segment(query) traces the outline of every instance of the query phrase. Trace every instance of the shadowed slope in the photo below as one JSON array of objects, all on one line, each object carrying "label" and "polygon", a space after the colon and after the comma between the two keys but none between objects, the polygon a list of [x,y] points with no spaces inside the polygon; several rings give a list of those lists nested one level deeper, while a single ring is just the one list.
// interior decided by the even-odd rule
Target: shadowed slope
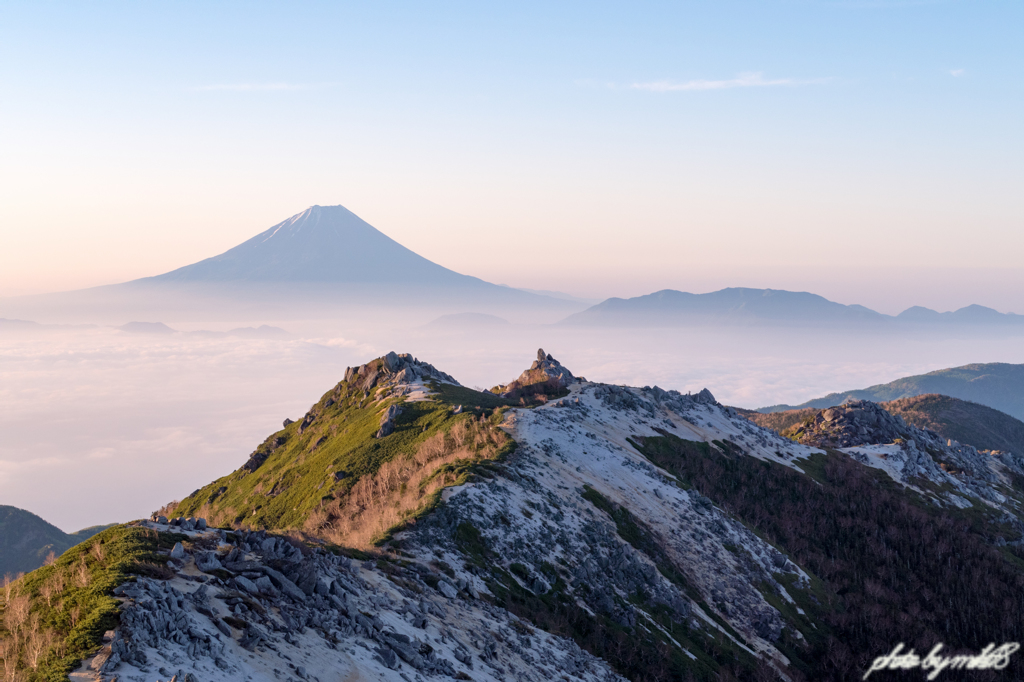
[{"label": "shadowed slope", "polygon": [[73,534],[68,534],[32,513],[12,506],[0,505],[0,575],[31,571],[43,565],[48,554],[52,551],[56,555],[60,555],[68,549],[101,531],[109,526],[98,526],[86,529]]}]

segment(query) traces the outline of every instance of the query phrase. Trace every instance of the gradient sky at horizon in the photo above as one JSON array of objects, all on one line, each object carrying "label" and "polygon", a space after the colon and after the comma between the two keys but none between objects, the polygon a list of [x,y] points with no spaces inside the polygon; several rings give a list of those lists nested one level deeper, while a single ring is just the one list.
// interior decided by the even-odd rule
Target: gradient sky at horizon
[{"label": "gradient sky at horizon", "polygon": [[449,268],[497,282],[595,297],[638,295],[663,288],[704,291],[732,285],[800,289],[894,313],[915,303],[945,310],[975,302],[1024,314],[1024,171],[1023,4],[1018,2],[788,2],[614,3],[131,3],[5,2],[0,8],[0,297],[76,288],[153,275],[221,252],[312,204],[343,204],[404,245]]}]

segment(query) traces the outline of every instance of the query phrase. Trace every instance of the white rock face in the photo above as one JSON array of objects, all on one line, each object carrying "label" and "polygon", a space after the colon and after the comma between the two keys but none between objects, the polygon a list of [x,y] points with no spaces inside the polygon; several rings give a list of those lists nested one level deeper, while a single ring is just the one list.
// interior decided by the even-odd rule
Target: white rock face
[{"label": "white rock face", "polygon": [[[1024,458],[1010,453],[990,453],[940,437],[935,432],[910,425],[901,416],[889,414],[877,404],[864,401],[851,401],[842,406],[822,411],[821,418],[827,422],[844,424],[839,438],[852,441],[849,446],[837,448],[864,465],[880,469],[898,483],[926,494],[924,481],[953,490],[939,496],[931,496],[939,503],[945,502],[960,508],[972,507],[972,499],[1012,514],[1018,512],[1005,494],[998,489],[1012,486],[1010,473],[1024,474]],[[829,429],[823,429],[816,437],[823,439],[830,438]]]},{"label": "white rock face", "polygon": [[[622,681],[608,666],[569,641],[532,628],[504,610],[474,599],[422,564],[412,568],[355,561],[319,550],[300,552],[285,541],[262,533],[228,535],[222,531],[185,531],[195,543],[216,546],[226,579],[203,573],[195,567],[205,552],[197,549],[171,564],[177,570],[174,579],[164,581],[142,578],[114,591],[123,604],[121,625],[96,657],[86,662],[74,678],[130,681],[183,680],[313,680],[321,682],[350,679],[403,681],[454,677],[461,673],[475,680],[550,680],[568,674],[587,680]],[[148,523],[154,529],[178,531],[177,527]]]},{"label": "white rock face", "polygon": [[[785,557],[695,491],[684,490],[672,476],[654,466],[630,444],[629,438],[660,435],[658,428],[695,442],[725,438],[744,443],[758,456],[795,467],[796,458],[814,452],[754,426],[706,397],[585,383],[572,385],[570,395],[533,410],[514,410],[505,425],[519,445],[502,476],[451,492],[445,507],[404,537],[424,553],[444,546],[444,561],[457,568],[467,563],[451,539],[451,529],[468,522],[478,529],[513,579],[532,592],[544,593],[556,579],[567,583],[567,590],[589,609],[629,627],[662,628],[629,600],[640,590],[654,602],[671,611],[676,621],[710,632],[723,629],[714,618],[726,621],[743,637],[728,635],[740,649],[764,654],[785,666],[786,658],[772,646],[784,623],[754,586],[766,581],[787,594],[774,575],[788,572],[804,587],[809,577]],[[649,532],[654,547],[643,552],[621,538],[611,517],[583,497],[588,488],[625,509]],[[658,563],[683,567],[684,580],[707,602],[703,607],[689,597],[684,586],[659,572]],[[456,568],[458,581],[482,591],[487,589],[479,575]],[[526,568],[517,572],[510,570],[514,563]]]},{"label": "white rock face", "polygon": [[[738,647],[769,658],[781,673],[789,661],[775,646],[784,622],[780,613],[763,598],[760,588],[767,582],[788,602],[795,603],[780,580],[802,590],[809,586],[809,576],[788,558],[702,496],[650,462],[632,446],[636,438],[671,434],[690,441],[734,444],[750,456],[802,471],[807,458],[824,451],[798,444],[758,427],[717,402],[708,391],[689,396],[654,388],[639,389],[580,382],[570,387],[570,395],[537,408],[512,410],[504,426],[520,446],[499,476],[448,492],[445,507],[405,536],[423,554],[445,547],[444,560],[457,570],[459,582],[486,591],[481,576],[468,569],[451,531],[466,522],[477,528],[512,579],[537,594],[548,590],[554,580],[564,581],[567,592],[590,610],[631,627],[660,628],[631,598],[641,590],[653,603],[672,611],[674,619],[698,628],[724,630]],[[936,504],[965,508],[973,503],[1003,504],[1008,500],[994,487],[1005,482],[1004,466],[1023,471],[1009,456],[991,457],[960,445],[942,453],[964,471],[951,475],[911,442],[847,450],[851,457],[884,470],[907,487],[919,476],[952,484],[956,492],[930,498]],[[613,508],[625,510],[647,535],[649,546],[639,548],[626,541],[611,517],[585,497],[590,490],[600,494]],[[665,575],[665,563],[677,568],[682,579]],[[725,621],[739,637],[719,626]]]}]

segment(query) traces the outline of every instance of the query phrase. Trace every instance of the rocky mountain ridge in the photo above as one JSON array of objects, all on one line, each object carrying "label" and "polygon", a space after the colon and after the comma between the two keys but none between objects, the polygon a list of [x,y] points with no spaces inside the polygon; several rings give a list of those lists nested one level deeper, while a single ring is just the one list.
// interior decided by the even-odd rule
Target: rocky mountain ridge
[{"label": "rocky mountain ridge", "polygon": [[[493,390],[502,399],[513,400],[532,388],[546,400],[531,408],[504,411],[500,425],[518,445],[506,464],[480,472],[442,490],[442,504],[411,526],[397,526],[390,539],[405,556],[438,556],[474,593],[509,604],[553,593],[590,613],[607,629],[624,628],[647,633],[648,647],[656,649],[656,639],[685,623],[686,643],[675,635],[674,644],[698,660],[697,668],[709,671],[731,666],[755,667],[760,659],[781,674],[789,665],[792,639],[799,640],[811,584],[811,575],[731,516],[657,467],[638,446],[670,437],[684,444],[705,444],[711,456],[753,458],[798,472],[807,470],[825,448],[882,471],[906,490],[927,495],[938,507],[956,509],[978,499],[1013,514],[1016,497],[998,492],[1011,487],[1007,472],[1021,470],[1018,460],[992,461],[954,445],[919,439],[921,446],[893,443],[898,437],[887,421],[855,442],[823,441],[822,447],[806,447],[756,427],[716,401],[708,390],[689,396],[655,387],[639,389],[598,384],[579,379],[548,354],[539,350],[537,359],[516,381]],[[871,457],[855,448],[871,441],[899,451]],[[407,389],[391,378],[375,394],[379,397],[405,394]],[[732,652],[719,660],[709,660],[702,654],[718,646]],[[366,369],[347,371],[345,379],[358,384]],[[783,617],[776,599],[793,605],[793,615]],[[648,606],[636,607],[631,596],[640,593]],[[636,663],[619,660],[619,671]],[[652,607],[667,621],[650,617]],[[1021,532],[1014,524],[1001,532]],[[429,402],[431,395],[414,391]]]},{"label": "rocky mountain ridge", "polygon": [[[984,499],[1011,514],[1017,511],[1006,494],[1014,486],[1012,477],[1024,469],[1024,457],[1008,452],[981,452],[972,446],[942,438],[934,432],[910,425],[901,416],[891,414],[880,405],[867,401],[850,401],[840,406],[822,410],[789,431],[790,437],[798,442],[820,448],[835,448],[850,455],[862,463],[884,469],[896,480],[907,485],[914,485],[922,480],[934,485],[949,487],[964,495]],[[947,491],[946,496],[957,504],[969,504],[966,499]]]},{"label": "rocky mountain ridge", "polygon": [[[852,405],[809,420],[803,444],[758,427],[702,389],[698,394],[601,384],[580,378],[541,351],[514,389],[537,387],[542,399],[523,407],[514,395],[472,391],[413,355],[392,353],[352,369],[299,420],[266,440],[241,469],[205,487],[139,527],[162,538],[158,565],[119,591],[121,623],[82,674],[147,682],[191,675],[196,679],[326,679],[329,670],[375,679],[551,679],[564,676],[604,680],[730,679],[841,680],[858,676],[898,632],[921,648],[941,637],[960,648],[976,647],[975,637],[1010,639],[1024,634],[1024,573],[1020,569],[1024,461],[1014,456],[992,456],[914,428],[869,404]],[[917,614],[915,619],[878,617],[878,613]],[[997,615],[986,607],[992,597],[1002,605]]]},{"label": "rocky mountain ridge", "polygon": [[[934,433],[946,440],[953,440],[976,447],[980,451],[990,451],[1024,453],[1024,422],[992,408],[976,403],[938,394],[925,394],[878,403],[888,413],[902,418],[909,424]],[[795,429],[821,411],[812,407],[793,410],[764,413],[750,410],[738,409],[741,414],[760,426],[774,430],[787,437],[792,436]]]},{"label": "rocky mountain ridge", "polygon": [[135,680],[206,680],[273,679],[322,682],[349,677],[380,680],[447,679],[503,680],[509,673],[522,680],[547,680],[565,674],[583,679],[610,682],[622,679],[603,663],[565,639],[550,636],[486,602],[458,597],[466,585],[422,564],[399,565],[355,560],[319,549],[301,546],[263,532],[231,532],[206,528],[204,520],[157,518],[141,526],[182,537],[166,554],[173,576],[164,580],[144,578],[116,588],[113,595],[121,601],[121,623],[94,657],[84,662],[76,678]]}]

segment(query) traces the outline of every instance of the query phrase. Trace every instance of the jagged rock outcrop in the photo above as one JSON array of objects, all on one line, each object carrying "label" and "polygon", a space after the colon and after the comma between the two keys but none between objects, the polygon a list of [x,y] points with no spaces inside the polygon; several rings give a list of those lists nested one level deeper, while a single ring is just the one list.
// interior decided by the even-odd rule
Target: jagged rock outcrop
[{"label": "jagged rock outcrop", "polygon": [[400,384],[423,383],[432,381],[460,385],[452,376],[437,369],[431,364],[419,361],[410,354],[397,354],[392,351],[379,359],[357,367],[345,368],[344,381],[366,392],[378,386],[393,387]]},{"label": "jagged rock outcrop", "polygon": [[1011,476],[1024,474],[1024,458],[1005,452],[980,452],[976,448],[940,437],[935,432],[908,424],[901,416],[891,414],[875,402],[857,400],[819,411],[792,431],[792,439],[811,446],[838,448],[864,464],[886,470],[896,481],[915,486],[922,480],[956,489],[956,495],[947,494],[946,499],[958,506],[970,506],[969,497],[979,498],[999,506],[1008,505],[1009,499],[996,489],[1000,486],[1012,486]]},{"label": "jagged rock outcrop", "polygon": [[380,427],[375,437],[379,439],[389,435],[394,432],[395,424],[395,420],[401,412],[401,408],[396,404],[391,404],[384,412],[381,417],[380,423]]},{"label": "jagged rock outcrop", "polygon": [[537,358],[532,364],[530,368],[522,373],[519,378],[506,385],[496,387],[495,391],[504,398],[518,398],[534,395],[554,395],[562,392],[577,380],[570,371],[542,349],[538,349]]},{"label": "jagged rock outcrop", "polygon": [[693,400],[699,404],[718,404],[712,393],[706,388],[704,388],[694,396]]},{"label": "jagged rock outcrop", "polygon": [[804,444],[820,447],[851,447],[868,444],[891,443],[897,438],[914,436],[908,435],[912,428],[901,417],[892,415],[875,403],[867,401],[851,401],[837,407],[833,407],[820,411],[793,432],[793,438]]}]

